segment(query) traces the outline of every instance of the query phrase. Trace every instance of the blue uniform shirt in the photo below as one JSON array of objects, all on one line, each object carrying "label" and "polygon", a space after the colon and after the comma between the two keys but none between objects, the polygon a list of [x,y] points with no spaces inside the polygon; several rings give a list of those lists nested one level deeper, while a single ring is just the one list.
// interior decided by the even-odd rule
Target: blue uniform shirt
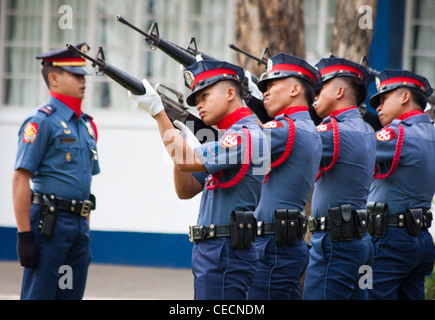
[{"label": "blue uniform shirt", "polygon": [[401,124],[404,129],[404,140],[399,162],[397,167],[393,174],[384,179],[374,179],[368,199],[369,202],[376,202],[387,203],[388,207],[388,213],[392,214],[403,213],[410,208],[430,208],[432,199],[435,192],[435,128],[431,122],[428,114],[420,114],[401,120],[393,120],[390,126],[378,131],[376,135],[377,149],[377,154],[376,161],[381,173],[385,173],[389,171],[394,156],[398,134],[398,125]]},{"label": "blue uniform shirt", "polygon": [[[335,165],[328,171],[323,173],[319,180],[315,183],[315,187],[312,200],[312,213],[315,218],[327,216],[328,208],[332,207],[336,207],[343,204],[351,204],[352,208],[356,210],[366,208],[366,202],[373,176],[375,161],[376,146],[375,135],[372,127],[363,120],[357,108],[341,109],[334,117],[337,121],[339,130],[340,144],[340,150],[338,159]],[[331,122],[331,115],[323,120],[322,124],[317,127],[323,143],[322,166],[329,166],[333,155],[333,132]]]},{"label": "blue uniform shirt", "polygon": [[295,134],[292,151],[285,161],[280,165],[272,169],[267,180],[263,185],[262,193],[260,202],[255,212],[257,221],[274,222],[274,209],[297,209],[302,211],[311,192],[319,166],[322,153],[322,147],[321,140],[308,111],[300,111],[289,115],[282,114],[278,116],[272,121],[265,125],[264,131],[266,136],[270,140],[269,144],[271,148],[271,159],[272,163],[281,157],[287,144],[289,132],[289,124],[284,117],[288,117],[294,121],[295,129]]},{"label": "blue uniform shirt", "polygon": [[66,105],[54,97],[50,96],[48,101],[41,107],[33,111],[31,115],[24,122],[19,132],[18,151],[15,165],[15,169],[22,168],[32,172],[33,191],[42,194],[55,194],[57,197],[79,201],[88,200],[90,195],[91,181],[92,176],[100,172],[96,144],[96,134],[89,118],[86,114],[82,113],[78,121],[75,112]]},{"label": "blue uniform shirt", "polygon": [[[263,179],[270,163],[270,156],[269,149],[266,138],[260,126],[257,121],[257,117],[250,115],[239,120],[226,130],[225,134],[217,141],[205,144],[195,149],[202,162],[207,169],[207,173],[200,172],[194,173],[194,177],[204,186],[199,212],[197,224],[207,226],[211,224],[220,225],[226,225],[230,224],[230,218],[232,210],[250,211],[254,211],[259,201]],[[245,152],[245,138],[241,127],[247,128],[251,136],[251,162],[248,170],[246,174],[239,183],[229,188],[218,188],[214,190],[207,190],[206,184],[212,173],[224,172],[219,181],[224,182],[231,180],[240,170],[244,160]]]}]

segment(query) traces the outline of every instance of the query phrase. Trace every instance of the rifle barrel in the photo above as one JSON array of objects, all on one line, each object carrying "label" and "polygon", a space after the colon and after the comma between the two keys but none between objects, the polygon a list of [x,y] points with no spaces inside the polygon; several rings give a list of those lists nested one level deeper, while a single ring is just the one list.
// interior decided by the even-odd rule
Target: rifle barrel
[{"label": "rifle barrel", "polygon": [[117,15],[116,20],[128,26],[144,36],[145,36],[146,40],[149,40],[151,36],[142,30],[138,28],[126,20],[120,15]]},{"label": "rifle barrel", "polygon": [[229,48],[230,48],[236,51],[244,54],[260,63],[264,63],[263,62],[262,60],[258,58],[246,51],[242,49],[231,43],[229,44]]}]

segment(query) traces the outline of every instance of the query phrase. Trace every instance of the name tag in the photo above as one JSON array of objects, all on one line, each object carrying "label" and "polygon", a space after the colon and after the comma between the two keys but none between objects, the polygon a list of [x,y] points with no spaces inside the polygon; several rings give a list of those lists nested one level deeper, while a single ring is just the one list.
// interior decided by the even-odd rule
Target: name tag
[{"label": "name tag", "polygon": [[76,138],[61,138],[61,143],[74,143],[78,142],[76,140]]}]

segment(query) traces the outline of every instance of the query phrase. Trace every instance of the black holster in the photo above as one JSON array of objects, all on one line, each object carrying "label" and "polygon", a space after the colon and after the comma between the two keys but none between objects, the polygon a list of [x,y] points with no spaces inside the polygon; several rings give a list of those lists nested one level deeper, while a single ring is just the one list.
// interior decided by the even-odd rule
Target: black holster
[{"label": "black holster", "polygon": [[339,207],[328,208],[328,226],[330,234],[331,241],[352,240],[353,238],[354,225],[354,221],[352,211],[350,204],[346,204]]},{"label": "black holster", "polygon": [[419,233],[420,232],[423,225],[423,209],[421,208],[417,208],[415,209],[408,209],[406,213],[405,214],[405,218],[408,231],[409,235],[413,236],[411,237],[416,237]]},{"label": "black holster", "polygon": [[368,213],[366,209],[362,209],[358,210],[353,210],[354,216],[354,220],[355,224],[354,231],[354,237],[357,239],[361,239],[367,231],[368,229]]},{"label": "black holster", "polygon": [[297,240],[302,240],[304,239],[307,227],[307,219],[306,215],[302,213],[297,210],[291,209],[276,209],[274,215],[275,215],[274,230],[274,239],[276,244],[280,244],[295,245]]},{"label": "black holster", "polygon": [[387,225],[387,206],[385,203],[369,202],[367,205],[368,214],[369,214],[368,230],[369,234],[373,237],[385,237]]},{"label": "black holster", "polygon": [[237,249],[247,249],[251,248],[253,242],[255,241],[257,232],[256,228],[257,226],[256,220],[252,211],[233,211],[231,214],[231,222],[230,226],[231,234],[231,242],[232,248]]},{"label": "black holster", "polygon": [[[57,208],[52,203],[47,195],[43,195],[44,202],[40,206],[37,229],[40,234],[49,237],[51,237],[54,231],[56,223],[58,212]],[[56,197],[52,194],[49,198],[53,199]]]}]

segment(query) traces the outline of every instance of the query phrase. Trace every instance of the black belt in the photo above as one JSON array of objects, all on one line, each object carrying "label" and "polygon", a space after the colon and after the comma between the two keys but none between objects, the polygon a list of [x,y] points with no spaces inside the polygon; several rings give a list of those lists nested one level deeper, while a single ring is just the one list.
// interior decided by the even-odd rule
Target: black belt
[{"label": "black belt", "polygon": [[201,240],[214,238],[221,237],[231,237],[231,225],[216,225],[212,224],[209,226],[199,226],[197,225],[193,226],[189,226],[189,240],[192,242],[196,242]]},{"label": "black belt", "polygon": [[[88,216],[91,210],[95,210],[95,202],[90,200],[80,201],[64,199],[56,197],[52,195],[46,195],[47,199],[50,203],[53,206],[60,210],[79,214],[82,216]],[[44,199],[44,195],[39,194],[35,193],[32,193],[32,204],[41,205],[47,203]]]},{"label": "black belt", "polygon": [[[212,224],[209,226],[199,226],[197,225],[189,227],[189,240],[192,242],[196,242],[201,240],[214,238],[221,237],[231,237],[231,225],[216,225]],[[270,235],[274,235],[274,222],[266,223],[260,220],[257,224],[257,236]]]},{"label": "black belt", "polygon": [[[388,214],[387,217],[387,226],[398,227],[405,227],[406,223],[405,214],[401,213],[402,214]],[[423,221],[417,221],[417,223],[420,223],[422,228],[427,229],[429,224],[431,223],[431,218],[428,222],[427,219],[426,221],[427,217],[425,212],[422,216]]]},{"label": "black belt", "polygon": [[318,218],[308,217],[307,226],[308,231],[312,232],[319,231],[325,231],[329,230],[328,223],[329,219],[328,217],[324,217]]},{"label": "black belt", "polygon": [[270,235],[276,234],[275,233],[275,229],[274,231],[275,225],[275,223],[273,222],[268,222],[259,221],[257,224],[257,236]]}]

